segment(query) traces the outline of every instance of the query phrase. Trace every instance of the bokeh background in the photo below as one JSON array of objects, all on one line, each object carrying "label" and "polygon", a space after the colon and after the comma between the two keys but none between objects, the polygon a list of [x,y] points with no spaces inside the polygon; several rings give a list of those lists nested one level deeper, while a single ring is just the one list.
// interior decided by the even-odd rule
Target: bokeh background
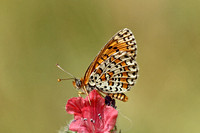
[{"label": "bokeh background", "polygon": [[74,117],[66,113],[65,109],[65,105],[68,99],[77,95],[76,90],[72,87],[71,81],[67,81],[58,83],[56,78],[66,78],[69,76],[55,67],[57,62],[65,69],[77,77],[83,77],[84,73],[91,62],[99,51],[110,38],[119,30],[126,27],[132,30],[136,38],[138,47],[138,52],[137,61],[140,68],[138,82],[127,94],[129,97],[129,101],[125,103],[118,101],[117,103],[119,114],[117,125],[122,132],[131,133],[200,133],[200,69],[200,19],[199,15],[200,11],[200,1],[196,0],[150,0],[146,1],[136,0],[126,0],[122,1],[112,0],[42,0],[0,0],[0,11],[0,133],[55,133],[68,123]]}]

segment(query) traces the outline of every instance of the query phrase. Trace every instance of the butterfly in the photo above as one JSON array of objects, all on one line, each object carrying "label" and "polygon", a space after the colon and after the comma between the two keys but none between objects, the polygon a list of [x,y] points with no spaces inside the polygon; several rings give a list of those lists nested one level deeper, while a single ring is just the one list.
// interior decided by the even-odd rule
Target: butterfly
[{"label": "butterfly", "polygon": [[137,47],[135,38],[130,29],[125,28],[116,33],[110,40],[100,51],[88,68],[83,78],[80,79],[74,78],[73,84],[75,88],[84,90],[86,94],[94,89],[97,89],[98,91],[111,97],[125,102],[129,99],[128,98],[124,93],[124,92],[129,91],[131,87],[135,85],[138,75],[138,66],[136,60]]}]

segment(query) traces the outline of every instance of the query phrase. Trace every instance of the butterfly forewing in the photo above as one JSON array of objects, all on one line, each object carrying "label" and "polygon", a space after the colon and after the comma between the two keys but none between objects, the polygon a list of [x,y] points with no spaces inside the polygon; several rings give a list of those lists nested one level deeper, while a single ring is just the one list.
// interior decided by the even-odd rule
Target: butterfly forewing
[{"label": "butterfly forewing", "polygon": [[135,39],[131,31],[130,30],[125,28],[112,37],[110,41],[105,45],[96,57],[87,70],[84,77],[84,84],[87,86],[98,89],[98,90],[107,94],[110,93],[120,93],[128,91],[135,83],[137,78],[138,68],[136,60],[135,62],[136,56],[136,52],[137,48]]}]

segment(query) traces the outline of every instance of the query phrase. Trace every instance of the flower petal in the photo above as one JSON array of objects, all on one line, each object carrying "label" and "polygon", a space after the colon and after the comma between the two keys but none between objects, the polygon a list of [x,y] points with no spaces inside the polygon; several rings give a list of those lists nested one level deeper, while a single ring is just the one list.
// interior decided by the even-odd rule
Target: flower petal
[{"label": "flower petal", "polygon": [[71,123],[69,127],[70,130],[73,131],[88,133],[93,132],[98,133],[102,133],[109,132],[114,128],[116,121],[118,113],[118,111],[113,108],[113,107],[105,105],[105,99],[101,97],[101,95],[96,91],[98,90],[95,90],[91,91],[88,99],[88,95],[84,100],[82,97],[72,98],[68,100],[66,107],[66,111],[71,114],[74,114],[74,119]]},{"label": "flower petal", "polygon": [[69,99],[66,105],[66,111],[70,114],[79,115],[83,114],[82,113],[81,109],[84,107],[84,99],[81,97],[74,97],[70,99]]},{"label": "flower petal", "polygon": [[105,120],[105,125],[104,129],[107,129],[109,131],[113,129],[116,123],[117,118],[118,114],[118,111],[114,109],[114,108],[110,106],[106,106],[105,110],[107,111],[104,113],[104,117],[106,121]]},{"label": "flower petal", "polygon": [[87,127],[82,125],[83,123],[81,117],[80,119],[76,119],[74,120],[70,123],[69,130],[79,132],[89,133],[89,130],[88,132]]}]

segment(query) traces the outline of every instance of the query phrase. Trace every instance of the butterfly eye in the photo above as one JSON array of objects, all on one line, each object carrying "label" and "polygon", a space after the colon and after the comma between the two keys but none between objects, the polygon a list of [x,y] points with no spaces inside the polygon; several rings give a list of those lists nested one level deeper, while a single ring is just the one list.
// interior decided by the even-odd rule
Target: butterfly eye
[{"label": "butterfly eye", "polygon": [[75,79],[75,81],[77,88],[80,88],[82,83],[81,80],[77,79]]}]

